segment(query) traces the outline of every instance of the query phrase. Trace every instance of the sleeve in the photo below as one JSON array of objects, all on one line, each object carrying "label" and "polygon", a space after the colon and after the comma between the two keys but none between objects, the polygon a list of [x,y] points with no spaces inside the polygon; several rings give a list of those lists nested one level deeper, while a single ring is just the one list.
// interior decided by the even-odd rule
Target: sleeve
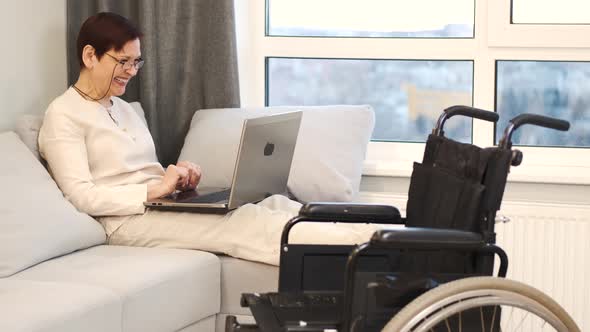
[{"label": "sleeve", "polygon": [[119,216],[145,213],[145,208],[142,203],[147,199],[147,184],[134,184],[114,186],[98,185],[94,183],[89,169],[83,128],[72,119],[66,115],[58,112],[50,107],[46,114],[39,136],[39,148],[41,155],[47,162],[54,179],[68,200],[80,211],[93,216]]}]

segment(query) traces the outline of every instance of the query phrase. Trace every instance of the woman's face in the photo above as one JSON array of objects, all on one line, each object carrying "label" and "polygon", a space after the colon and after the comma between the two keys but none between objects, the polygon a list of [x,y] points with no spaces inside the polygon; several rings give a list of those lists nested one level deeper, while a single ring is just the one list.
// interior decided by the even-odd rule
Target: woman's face
[{"label": "woman's face", "polygon": [[104,89],[110,79],[110,87],[106,97],[117,96],[122,96],[125,92],[126,86],[130,79],[136,75],[138,70],[135,65],[141,58],[140,43],[139,38],[126,43],[120,51],[116,51],[113,49],[108,50],[102,57],[93,71],[95,82],[95,86],[99,89]]}]

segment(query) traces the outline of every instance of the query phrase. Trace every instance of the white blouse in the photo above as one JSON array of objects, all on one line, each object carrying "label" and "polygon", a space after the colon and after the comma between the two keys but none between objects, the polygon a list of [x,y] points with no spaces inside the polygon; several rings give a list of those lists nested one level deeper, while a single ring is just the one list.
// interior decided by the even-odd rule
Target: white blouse
[{"label": "white blouse", "polygon": [[147,184],[152,181],[160,180],[164,174],[164,170],[157,160],[153,140],[146,126],[131,106],[120,98],[113,97],[110,112],[98,103],[84,99],[73,88],[69,88],[65,93],[54,100],[48,107],[39,135],[39,150],[42,157],[47,161],[50,172],[65,196],[78,210],[94,216],[118,216],[140,214],[145,211],[143,203],[147,198]]}]

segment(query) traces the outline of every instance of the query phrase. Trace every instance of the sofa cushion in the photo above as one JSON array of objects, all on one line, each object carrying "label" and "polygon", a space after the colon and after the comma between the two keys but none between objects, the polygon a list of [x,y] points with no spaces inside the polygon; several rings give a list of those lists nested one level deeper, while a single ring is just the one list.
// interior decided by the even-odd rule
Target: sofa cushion
[{"label": "sofa cushion", "polygon": [[122,319],[122,331],[175,331],[195,322],[219,312],[220,304],[220,260],[213,254],[192,250],[113,246],[97,246],[92,248],[48,261],[26,270],[12,277],[21,280],[63,282],[100,287],[111,290],[121,297],[123,310]]},{"label": "sofa cushion", "polygon": [[276,292],[278,288],[278,282],[279,268],[276,266],[250,261],[243,260],[227,256],[220,256],[221,266],[221,313],[228,314],[251,315],[249,308],[243,308],[240,304],[241,293],[255,293]]},{"label": "sofa cushion", "polygon": [[[211,332],[215,331],[216,327],[216,321],[217,315],[212,315],[195,323],[185,327],[183,329],[176,331],[179,332]],[[224,329],[223,328],[222,332],[226,330]],[[223,326],[225,327],[225,323]]]},{"label": "sofa cushion", "polygon": [[17,280],[10,278],[0,279],[0,331],[23,332],[76,332],[83,331],[88,332],[121,331],[121,302],[119,296],[105,288],[79,284]]},{"label": "sofa cushion", "polygon": [[27,148],[14,132],[0,133],[0,153],[4,156],[9,156],[0,165],[0,200],[2,204],[0,208],[0,277],[6,277],[28,267],[51,258],[69,253],[73,251],[104,243],[106,234],[100,224],[87,215],[79,212],[65,199],[55,183],[41,164]]},{"label": "sofa cushion", "polygon": [[288,189],[301,201],[350,201],[357,198],[361,178],[362,166],[366,150],[374,125],[374,114],[370,106],[308,106],[304,107],[280,107],[217,109],[199,110],[194,115],[180,155],[179,160],[190,160],[200,165],[203,171],[202,186],[225,187],[230,186],[244,119],[289,111],[302,110],[303,116],[288,182]]}]

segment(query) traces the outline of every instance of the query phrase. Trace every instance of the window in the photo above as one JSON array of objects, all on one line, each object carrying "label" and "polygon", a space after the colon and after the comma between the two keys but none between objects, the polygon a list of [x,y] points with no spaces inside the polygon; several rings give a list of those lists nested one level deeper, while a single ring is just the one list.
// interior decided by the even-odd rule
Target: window
[{"label": "window", "polygon": [[485,14],[488,19],[488,47],[543,47],[554,48],[569,47],[573,48],[590,47],[590,5],[587,0],[565,0],[561,1],[547,0],[500,0],[492,1],[488,0]]},{"label": "window", "polygon": [[512,0],[512,23],[521,24],[590,24],[590,5],[587,0],[562,0],[558,1],[552,0]]},{"label": "window", "polygon": [[496,128],[496,145],[502,134],[502,129],[508,125],[508,120],[523,112],[533,113],[555,117],[569,121],[571,125],[569,132],[563,132],[532,126],[525,126],[515,132],[512,139],[515,145],[541,146],[590,147],[590,84],[584,84],[590,77],[590,62],[536,61],[498,61],[496,74],[497,80],[496,90],[497,94],[496,108],[501,120]]},{"label": "window", "polygon": [[[498,112],[502,120],[496,125],[480,120],[467,121],[454,118],[448,121],[446,131],[452,138],[482,146],[495,145],[510,118],[519,113],[528,112],[557,116],[568,120],[573,124],[567,133],[524,126],[513,136],[514,143],[524,152],[525,162],[511,172],[509,180],[524,181],[590,184],[590,98],[586,86],[590,86],[590,25],[568,24],[540,24],[544,19],[518,14],[533,2],[525,0],[502,0],[474,1],[419,1],[419,7],[438,8],[436,14],[448,22],[430,21],[424,10],[414,14],[412,5],[400,0],[368,0],[372,5],[358,6],[367,2],[347,0],[321,1],[254,0],[236,2],[241,93],[243,106],[280,105],[371,104],[376,112],[376,128],[367,152],[364,174],[383,176],[410,176],[413,162],[422,159],[424,142],[438,115],[445,107],[455,104],[466,104]],[[378,25],[388,15],[396,19],[400,16],[411,15],[416,24],[407,27]],[[470,34],[445,34],[449,26],[459,26]],[[428,28],[429,24],[448,27],[440,29]],[[564,15],[554,22],[565,22]],[[354,17],[345,17],[345,13],[355,13]],[[512,14],[519,23],[512,22]]]},{"label": "window", "polygon": [[[367,104],[372,106],[375,112],[376,121],[372,141],[394,142],[405,141],[424,142],[443,109],[456,104],[472,105],[472,88],[473,66],[471,61],[417,60],[332,59],[284,58],[269,57],[267,63],[268,105],[323,105],[346,104]],[[461,120],[450,122],[446,129],[447,136],[465,142],[471,142],[471,121]]]},{"label": "window", "polygon": [[384,37],[437,38],[441,37],[458,38],[473,38],[474,6],[474,0],[451,0],[443,1],[421,0],[404,1],[382,0],[367,0],[361,1],[351,0],[268,0],[267,10],[268,14],[267,34],[273,36],[301,36],[348,37]]}]

